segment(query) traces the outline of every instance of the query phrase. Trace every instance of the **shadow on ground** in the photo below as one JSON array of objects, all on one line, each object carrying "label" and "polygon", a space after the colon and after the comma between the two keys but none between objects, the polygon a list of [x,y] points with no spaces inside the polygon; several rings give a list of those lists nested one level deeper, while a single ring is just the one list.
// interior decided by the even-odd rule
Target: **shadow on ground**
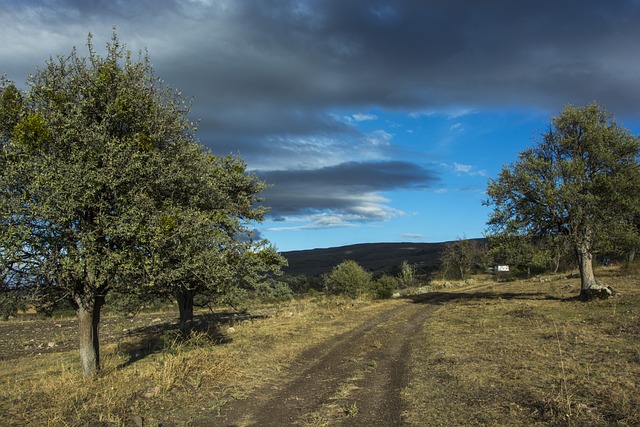
[{"label": "shadow on ground", "polygon": [[129,358],[120,367],[126,367],[150,355],[181,345],[187,346],[191,345],[195,346],[207,344],[222,345],[232,342],[231,338],[220,330],[225,326],[231,326],[238,322],[257,319],[266,317],[261,315],[251,315],[246,313],[228,312],[195,314],[191,333],[188,337],[183,337],[176,322],[162,322],[129,330],[123,335],[124,341],[118,344],[118,351]]},{"label": "shadow on ground", "polygon": [[474,300],[491,299],[496,300],[500,299],[509,300],[542,300],[565,301],[575,301],[579,299],[578,294],[574,297],[564,298],[560,298],[550,295],[546,295],[542,293],[522,293],[483,291],[474,291],[472,292],[431,292],[415,295],[407,296],[408,299],[417,304],[429,304],[440,305],[448,302],[465,300],[467,301]]}]

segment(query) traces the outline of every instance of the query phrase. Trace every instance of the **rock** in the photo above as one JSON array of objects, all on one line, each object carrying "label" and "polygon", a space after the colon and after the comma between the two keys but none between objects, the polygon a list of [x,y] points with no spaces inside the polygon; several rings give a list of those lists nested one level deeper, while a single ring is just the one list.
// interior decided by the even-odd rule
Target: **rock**
[{"label": "rock", "polygon": [[142,395],[146,398],[152,398],[158,396],[160,392],[160,388],[159,386],[155,386],[155,387],[149,389]]},{"label": "rock", "polygon": [[227,333],[230,334],[231,334],[235,333],[235,329],[234,327],[230,327],[227,329]]},{"label": "rock", "polygon": [[400,293],[397,292],[392,294],[392,298],[400,298],[401,294],[400,296]]},{"label": "rock", "polygon": [[467,285],[472,285],[476,283],[476,280],[471,278],[464,281],[466,282],[463,282]]},{"label": "rock", "polygon": [[448,281],[444,283],[443,286],[445,288],[450,288],[454,286],[449,282]]},{"label": "rock", "polygon": [[54,342],[48,342],[47,347],[50,348],[54,348],[56,345],[56,343]]},{"label": "rock", "polygon": [[599,300],[603,300],[607,299],[614,294],[613,289],[607,285],[601,284],[593,284],[590,288],[585,290],[581,290],[580,297],[583,301]]}]

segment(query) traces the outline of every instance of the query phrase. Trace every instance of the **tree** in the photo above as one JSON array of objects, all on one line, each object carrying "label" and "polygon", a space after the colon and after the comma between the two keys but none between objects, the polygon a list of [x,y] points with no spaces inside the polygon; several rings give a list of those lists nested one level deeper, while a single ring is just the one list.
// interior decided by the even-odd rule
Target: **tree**
[{"label": "tree", "polygon": [[398,279],[404,288],[411,286],[415,283],[416,277],[416,270],[415,266],[411,264],[407,261],[403,260],[400,266],[400,270],[398,274]]},{"label": "tree", "polygon": [[155,286],[141,291],[175,298],[179,308],[179,328],[184,337],[191,332],[196,296],[203,303],[217,302],[229,296],[232,290],[238,287],[253,288],[270,273],[278,273],[286,261],[266,240],[253,240],[248,224],[261,221],[266,211],[265,207],[257,205],[260,200],[257,196],[266,186],[255,176],[246,174],[246,164],[238,157],[217,157],[195,145],[166,160],[165,170],[174,172],[165,174],[153,192],[156,203],[156,213],[146,229],[143,247],[150,257],[146,273]]},{"label": "tree", "polygon": [[477,241],[467,239],[463,236],[455,241],[447,243],[442,255],[442,265],[445,273],[459,279],[463,279],[467,278],[476,264],[480,263],[481,253],[482,251]]},{"label": "tree", "polygon": [[[260,218],[262,208],[255,210],[251,207],[263,185],[256,178],[246,177],[240,159],[217,159],[195,142],[195,127],[186,117],[190,107],[181,96],[156,77],[146,54],[135,60],[114,34],[103,57],[96,53],[89,35],[87,58],[76,53],[52,59],[27,80],[28,89],[23,93],[3,79],[0,94],[0,250],[3,281],[10,276],[10,282],[1,284],[15,289],[38,290],[39,295],[50,300],[69,299],[77,313],[83,373],[89,375],[100,369],[98,329],[101,310],[107,293],[140,294],[174,291],[178,299],[182,288],[190,292],[206,280],[257,275],[261,264],[276,258],[266,244],[239,243],[249,221]],[[247,259],[254,264],[241,266]]]},{"label": "tree", "polygon": [[516,274],[526,274],[526,277],[546,271],[557,272],[567,253],[564,243],[567,241],[560,236],[551,236],[541,239],[537,239],[530,236],[522,235],[511,235],[504,233],[489,236],[489,253],[494,263],[500,265],[509,265]]},{"label": "tree", "polygon": [[549,127],[535,146],[520,153],[518,162],[504,166],[497,179],[489,181],[486,204],[495,206],[488,223],[493,233],[533,236],[563,236],[568,239],[575,252],[581,278],[581,297],[587,300],[602,292],[596,285],[592,262],[596,245],[608,239],[608,230],[624,225],[631,214],[637,213],[640,205],[640,172],[637,160],[640,153],[640,141],[627,130],[621,127],[604,108],[594,103],[585,107],[567,106],[558,117],[553,118]]},{"label": "tree", "polygon": [[351,260],[347,260],[336,266],[328,276],[326,282],[328,291],[333,294],[346,295],[352,298],[356,298],[368,289],[372,279],[372,274],[359,265],[356,261]]}]

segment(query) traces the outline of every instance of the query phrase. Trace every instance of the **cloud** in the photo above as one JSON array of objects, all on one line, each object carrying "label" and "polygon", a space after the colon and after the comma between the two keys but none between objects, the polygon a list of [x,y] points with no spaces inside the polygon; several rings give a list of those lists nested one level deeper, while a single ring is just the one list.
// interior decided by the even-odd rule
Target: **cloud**
[{"label": "cloud", "polygon": [[365,113],[354,113],[354,114],[343,116],[343,120],[347,123],[351,124],[356,123],[368,121],[373,121],[378,119],[378,118],[375,114]]},{"label": "cloud", "polygon": [[390,201],[380,194],[385,192],[400,189],[427,189],[438,180],[438,176],[432,171],[412,163],[397,161],[378,161],[374,162],[348,162],[337,165],[314,169],[303,169],[260,171],[253,172],[273,186],[264,192],[265,204],[271,208],[269,215],[272,219],[289,222],[299,221],[312,223],[319,228],[342,226],[347,224],[385,221],[405,214],[387,205]]},{"label": "cloud", "polygon": [[[390,4],[341,0],[289,2],[270,0],[257,3],[249,0],[184,2],[173,0],[125,2],[65,0],[35,0],[21,3],[16,2],[3,14],[1,35],[3,40],[15,40],[32,49],[28,60],[67,50],[70,42],[80,46],[89,29],[104,39],[114,24],[135,49],[148,46],[155,64],[188,94],[205,98],[216,111],[236,111],[242,106],[269,106],[275,111],[287,111],[291,105],[313,110],[328,104],[345,107],[370,105],[411,110],[443,109],[455,105],[465,107],[530,104],[556,109],[567,102],[583,104],[598,98],[611,109],[636,111],[640,90],[635,44],[640,37],[640,7],[633,1],[603,2],[599,0],[522,2],[423,1],[399,0]],[[16,60],[13,44],[6,43],[0,55],[0,63]]]},{"label": "cloud", "polygon": [[415,239],[420,240],[425,238],[426,237],[422,234],[418,234],[404,233],[406,234],[401,234],[401,237],[411,239]]},{"label": "cloud", "polygon": [[[412,163],[391,161],[394,135],[383,129],[363,131],[357,128],[365,122],[370,126],[387,112],[402,113],[416,117],[439,115],[453,121],[451,131],[460,132],[456,119],[481,111],[525,107],[555,113],[565,104],[583,105],[596,100],[618,115],[639,115],[640,59],[636,49],[640,34],[640,6],[636,0],[609,2],[598,0],[541,0],[536,2],[403,0],[394,1],[342,0],[309,1],[252,0],[149,0],[129,1],[97,0],[8,0],[0,13],[0,71],[19,84],[48,58],[69,53],[74,45],[84,55],[87,33],[93,33],[96,49],[101,52],[115,25],[121,40],[135,52],[146,47],[157,74],[194,101],[191,118],[200,120],[198,136],[215,154],[239,153],[249,166],[277,186],[266,193],[274,216],[297,218],[309,214],[308,223],[322,226],[384,220],[399,214],[381,194],[396,189],[430,187],[437,174]],[[454,163],[447,170],[460,175],[484,176],[485,172],[469,165]]]},{"label": "cloud", "polygon": [[484,170],[478,170],[476,166],[454,162],[454,163],[450,165],[445,163],[442,164],[443,167],[449,170],[458,175],[478,176],[485,177],[487,176],[487,172]]}]

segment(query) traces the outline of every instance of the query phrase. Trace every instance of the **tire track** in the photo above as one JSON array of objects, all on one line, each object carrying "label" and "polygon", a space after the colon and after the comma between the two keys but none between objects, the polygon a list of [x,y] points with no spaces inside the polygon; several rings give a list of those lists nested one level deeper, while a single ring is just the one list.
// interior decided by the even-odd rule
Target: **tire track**
[{"label": "tire track", "polygon": [[222,414],[224,421],[218,424],[231,427],[306,425],[325,422],[331,425],[402,425],[402,409],[401,391],[408,381],[408,363],[413,339],[418,336],[424,323],[437,308],[433,305],[417,304],[409,302],[389,310],[369,320],[362,325],[307,350],[291,366],[281,382],[259,390],[246,400],[233,402],[223,408]]}]

